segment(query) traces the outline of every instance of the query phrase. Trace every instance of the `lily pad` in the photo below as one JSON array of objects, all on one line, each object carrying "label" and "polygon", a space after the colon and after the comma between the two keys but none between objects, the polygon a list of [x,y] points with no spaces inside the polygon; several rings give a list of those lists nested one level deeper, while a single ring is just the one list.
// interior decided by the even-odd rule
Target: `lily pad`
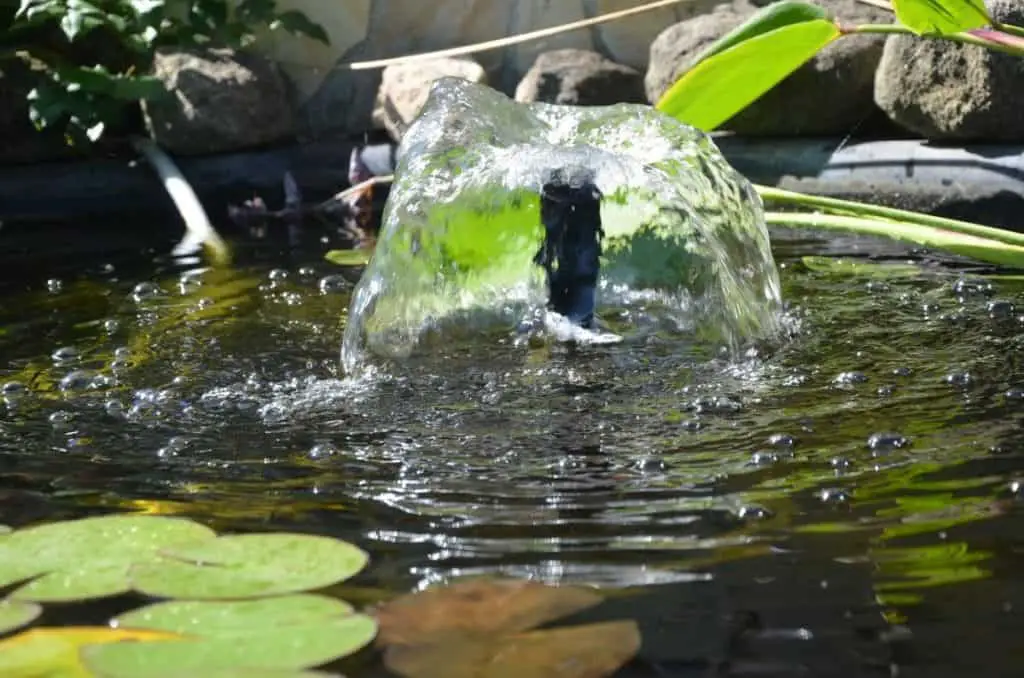
[{"label": "lily pad", "polygon": [[912,277],[922,274],[923,268],[913,263],[885,262],[853,259],[816,256],[804,256],[801,263],[812,272],[827,274],[866,276],[884,278]]},{"label": "lily pad", "polygon": [[353,653],[371,642],[376,631],[375,621],[366,615],[354,614],[350,605],[335,599],[310,593],[257,600],[227,601],[173,601],[155,604],[118,617],[112,623],[119,628],[169,632],[184,638],[172,642],[127,644],[89,648],[83,652],[85,664],[98,675],[113,678],[166,678],[189,675],[211,676],[221,672],[245,670],[244,675],[257,675],[254,670],[295,671],[323,664]]},{"label": "lily pad", "polygon": [[611,675],[636,654],[641,644],[640,632],[635,622],[626,620],[446,643],[412,646],[394,646],[385,653],[385,663],[391,671],[407,678],[519,678],[526,675],[532,678],[594,678]]},{"label": "lily pad", "polygon": [[0,634],[4,634],[29,624],[41,615],[42,607],[35,603],[13,600],[0,601]]},{"label": "lily pad", "polygon": [[6,587],[28,579],[34,580],[14,591],[11,598],[41,602],[64,602],[116,595],[130,590],[129,572],[133,564],[156,558],[159,550],[183,543],[193,543],[214,539],[215,533],[208,528],[186,519],[169,517],[121,514],[50,523],[18,530],[0,540],[0,587]]},{"label": "lily pad", "polygon": [[159,631],[113,629],[105,627],[67,627],[63,628],[37,628],[0,641],[0,674],[6,678],[90,678],[94,676],[83,665],[80,659],[80,651],[83,647],[129,641],[160,641],[146,644],[154,646],[176,636]]},{"label": "lily pad", "polygon": [[349,578],[359,572],[367,563],[368,557],[364,551],[346,542],[323,536],[280,533],[268,533],[225,536],[163,550],[161,559],[136,566],[131,572],[131,580],[136,590],[157,597],[204,599],[233,599],[277,595],[322,588]]},{"label": "lily pad", "polygon": [[596,605],[604,598],[595,590],[578,587],[561,586],[557,587],[526,580],[485,579],[481,578],[456,582],[450,586],[434,588],[400,597],[381,606],[375,613],[380,627],[377,645],[419,645],[475,636],[521,632]]},{"label": "lily pad", "polygon": [[364,266],[368,263],[370,257],[370,253],[364,250],[356,249],[348,250],[332,250],[327,252],[325,258],[332,263],[341,266],[355,267]]}]

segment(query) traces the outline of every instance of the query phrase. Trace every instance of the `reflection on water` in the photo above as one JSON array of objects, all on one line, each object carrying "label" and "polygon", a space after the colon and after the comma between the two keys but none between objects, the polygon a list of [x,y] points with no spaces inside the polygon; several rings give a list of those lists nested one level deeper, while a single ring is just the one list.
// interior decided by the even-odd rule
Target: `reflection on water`
[{"label": "reflection on water", "polygon": [[[618,345],[578,347],[518,344],[504,332],[443,342],[394,372],[344,380],[335,362],[354,275],[309,259],[280,268],[258,264],[232,273],[193,271],[150,279],[112,280],[110,276],[27,281],[31,291],[6,294],[0,309],[0,522],[16,524],[112,509],[189,514],[223,529],[286,528],[333,534],[359,543],[374,555],[365,590],[399,592],[470,573],[499,572],[549,581],[629,588],[637,595],[613,598],[614,614],[637,617],[644,625],[649,675],[690,675],[694,659],[726,653],[736,674],[888,675],[892,664],[949,676],[971,669],[1012,676],[1018,662],[1020,587],[1021,408],[1023,404],[1021,281],[961,272],[949,266],[883,269],[856,278],[804,267],[800,258],[838,245],[780,239],[775,249],[796,333],[790,342],[731,359],[660,323],[656,300],[633,294],[614,298],[611,321],[642,328]],[[751,627],[742,648],[728,640],[737,617]]]}]

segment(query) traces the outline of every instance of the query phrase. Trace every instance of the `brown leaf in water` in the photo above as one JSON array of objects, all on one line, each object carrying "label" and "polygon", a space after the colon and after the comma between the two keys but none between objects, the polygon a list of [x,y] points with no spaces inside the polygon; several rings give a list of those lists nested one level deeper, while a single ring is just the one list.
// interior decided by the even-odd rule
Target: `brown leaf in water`
[{"label": "brown leaf in water", "polygon": [[381,606],[376,613],[379,626],[377,646],[431,644],[446,640],[459,640],[487,635],[517,633],[596,605],[603,599],[595,590],[576,587],[556,587],[525,580],[481,579],[459,581],[450,586],[434,588],[400,597]]},{"label": "brown leaf in water", "polygon": [[634,621],[626,620],[493,637],[417,646],[392,646],[385,653],[385,663],[389,670],[407,678],[600,678],[613,674],[639,651],[641,640],[639,629]]}]

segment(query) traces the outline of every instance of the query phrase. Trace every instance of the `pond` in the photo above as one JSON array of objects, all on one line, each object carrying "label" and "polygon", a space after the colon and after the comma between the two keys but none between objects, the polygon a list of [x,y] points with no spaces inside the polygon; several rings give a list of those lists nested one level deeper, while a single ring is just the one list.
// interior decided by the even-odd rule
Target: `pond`
[{"label": "pond", "polygon": [[[466,575],[488,573],[602,587],[615,595],[584,618],[632,617],[639,622],[645,647],[623,676],[751,675],[1010,675],[1020,670],[1022,548],[1024,366],[1021,362],[1024,280],[990,269],[930,257],[890,243],[776,231],[772,234],[793,336],[734,359],[658,326],[659,308],[643,295],[623,299],[614,312],[652,329],[620,344],[582,347],[519,345],[501,331],[437,348],[393,370],[353,380],[339,375],[339,348],[350,294],[360,271],[323,262],[324,247],[286,248],[249,242],[231,271],[209,271],[162,256],[166,243],[142,246],[139,234],[112,248],[7,261],[0,296],[0,522],[13,525],[117,511],[185,516],[227,531],[289,530],[336,536],[360,545],[372,556],[368,570],[343,586],[346,599],[362,604]],[[342,666],[354,678],[385,674],[370,652]],[[55,617],[102,623],[110,610],[95,604]]]}]

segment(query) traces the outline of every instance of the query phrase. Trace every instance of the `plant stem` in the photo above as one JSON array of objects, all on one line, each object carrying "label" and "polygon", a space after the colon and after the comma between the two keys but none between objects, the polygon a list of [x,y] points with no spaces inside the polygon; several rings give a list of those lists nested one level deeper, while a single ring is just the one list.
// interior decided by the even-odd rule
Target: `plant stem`
[{"label": "plant stem", "polygon": [[962,234],[951,234],[950,232],[914,224],[901,223],[847,215],[816,214],[781,212],[765,212],[765,218],[769,225],[807,227],[825,230],[841,231],[861,235],[879,236],[950,252],[986,262],[1020,268],[1024,267],[1024,247]]},{"label": "plant stem", "polygon": [[992,28],[1006,33],[1020,37],[1024,37],[1024,27],[1006,23],[992,22]]},{"label": "plant stem", "polygon": [[765,202],[794,205],[805,208],[822,210],[833,213],[840,212],[860,218],[870,217],[895,226],[913,224],[955,233],[987,239],[1024,248],[1024,234],[953,219],[888,207],[826,197],[808,195],[768,186],[755,185],[755,188]]},{"label": "plant stem", "polygon": [[940,35],[918,35],[905,26],[898,24],[865,24],[853,26],[845,26],[841,28],[843,34],[898,34],[911,35],[922,38],[935,39],[944,39],[956,42],[982,47],[1016,56],[1024,56],[1024,48],[992,41],[967,33],[960,33]]}]

